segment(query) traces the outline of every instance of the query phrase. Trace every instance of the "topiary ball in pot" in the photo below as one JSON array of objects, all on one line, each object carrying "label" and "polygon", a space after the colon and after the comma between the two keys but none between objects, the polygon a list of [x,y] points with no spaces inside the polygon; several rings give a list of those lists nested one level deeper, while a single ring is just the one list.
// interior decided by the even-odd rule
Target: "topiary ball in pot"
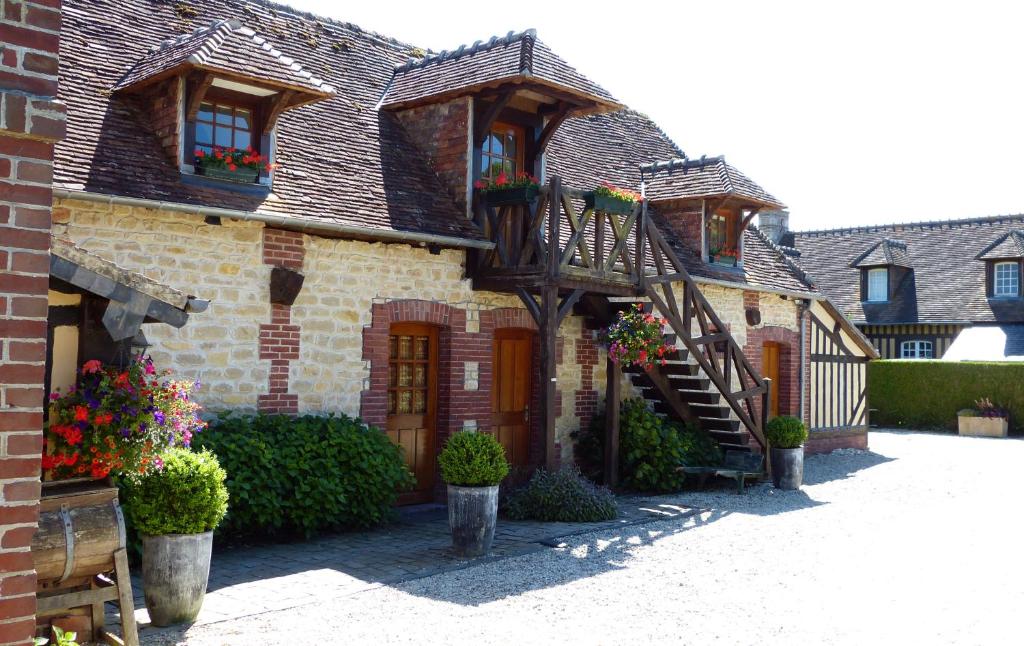
[{"label": "topiary ball in pot", "polygon": [[458,556],[472,557],[485,555],[491,547],[496,526],[499,484],[510,471],[504,449],[491,434],[463,431],[452,434],[439,456],[439,460],[442,476],[447,485],[449,519],[453,542],[453,548]]},{"label": "topiary ball in pot", "polygon": [[157,470],[127,481],[123,487],[125,508],[133,524],[143,536],[143,583],[146,605],[153,625],[163,626],[194,621],[202,606],[208,579],[212,546],[212,532],[227,512],[228,494],[225,482],[226,474],[213,454],[206,451],[195,453],[185,449],[170,449],[158,459],[163,463]]},{"label": "topiary ball in pot", "polygon": [[773,483],[776,488],[796,490],[800,488],[802,482],[804,450],[803,445],[808,437],[807,428],[800,419],[790,416],[777,416],[768,423],[765,433],[770,449],[771,468]]}]

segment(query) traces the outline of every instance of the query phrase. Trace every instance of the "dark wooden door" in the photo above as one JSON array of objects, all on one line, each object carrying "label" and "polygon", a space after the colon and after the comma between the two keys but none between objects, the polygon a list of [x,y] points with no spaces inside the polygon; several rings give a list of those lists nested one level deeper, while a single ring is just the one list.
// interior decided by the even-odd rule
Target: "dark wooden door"
[{"label": "dark wooden door", "polygon": [[492,392],[492,428],[495,436],[505,449],[507,460],[514,466],[526,466],[529,462],[529,442],[530,412],[529,407],[531,390],[532,352],[533,333],[527,330],[497,330],[494,339],[494,380]]},{"label": "dark wooden door", "polygon": [[779,415],[780,362],[780,347],[778,343],[772,342],[765,342],[763,346],[762,363],[762,376],[772,380],[769,410],[769,417],[774,417]]},{"label": "dark wooden door", "polygon": [[399,504],[413,504],[431,500],[435,477],[436,447],[437,375],[438,357],[436,328],[418,324],[397,324],[391,327],[389,339],[388,412],[386,433],[390,439],[402,448],[406,463],[416,479],[414,490],[399,497]]}]

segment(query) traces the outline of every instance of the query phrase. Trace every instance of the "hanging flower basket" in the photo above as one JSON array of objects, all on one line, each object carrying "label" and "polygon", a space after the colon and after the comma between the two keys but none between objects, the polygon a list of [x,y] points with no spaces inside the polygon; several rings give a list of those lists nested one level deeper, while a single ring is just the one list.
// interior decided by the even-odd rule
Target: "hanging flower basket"
[{"label": "hanging flower basket", "polygon": [[663,365],[667,362],[664,357],[672,348],[664,342],[664,326],[668,322],[663,318],[659,318],[643,311],[639,305],[633,305],[629,310],[619,313],[618,319],[602,333],[602,341],[607,346],[609,355],[612,361],[624,367],[637,366],[647,371],[659,364]]},{"label": "hanging flower basket", "polygon": [[149,357],[138,357],[124,370],[93,360],[86,362],[79,373],[76,386],[65,394],[51,394],[49,423],[46,431],[42,467],[53,479],[84,478],[101,479],[111,475],[144,474],[161,466],[160,453],[169,446],[190,444],[193,434],[202,430],[207,424],[198,417],[199,406],[190,399],[190,392],[198,386],[195,382],[167,380],[168,372],[158,375]]},{"label": "hanging flower basket", "polygon": [[493,207],[527,203],[536,199],[539,193],[539,180],[525,173],[519,173],[513,178],[509,178],[505,173],[501,173],[494,178],[477,180],[474,184],[475,189],[481,193],[486,204]]},{"label": "hanging flower basket", "polygon": [[587,207],[600,212],[623,215],[631,214],[637,202],[642,200],[641,196],[637,193],[616,187],[610,183],[604,182],[592,192],[585,195],[584,199]]},{"label": "hanging flower basket", "polygon": [[267,159],[255,152],[251,146],[243,150],[231,148],[214,147],[211,153],[198,148],[194,153],[194,166],[198,174],[216,179],[241,183],[254,183],[258,181],[261,171],[266,170],[269,174],[276,166],[268,163]]}]

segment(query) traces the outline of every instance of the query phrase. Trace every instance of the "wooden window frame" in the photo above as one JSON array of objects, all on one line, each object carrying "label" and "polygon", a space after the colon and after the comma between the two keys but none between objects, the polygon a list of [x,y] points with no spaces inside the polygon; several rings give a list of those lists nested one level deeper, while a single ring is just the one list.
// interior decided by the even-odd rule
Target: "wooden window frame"
[{"label": "wooden window frame", "polygon": [[[264,133],[264,127],[269,111],[267,97],[261,97],[218,87],[210,87],[203,96],[202,103],[210,103],[252,110],[251,144],[255,152],[267,158],[268,162],[274,162],[271,158],[272,145],[270,133]],[[184,125],[184,163],[189,168],[195,168],[194,153],[198,146],[196,141],[198,114],[196,119],[186,121]],[[261,170],[259,180],[263,181],[269,176],[265,170]],[[186,97],[186,106],[195,89],[189,88]]]},{"label": "wooden window frame", "polygon": [[[1005,299],[1019,298],[1021,294],[1021,270],[1019,261],[1002,260],[1000,261],[995,261],[991,263],[991,283],[990,294],[992,298]],[[1011,293],[999,293],[999,267],[1011,266],[1015,281],[1015,290]]]},{"label": "wooden window frame", "polygon": [[[522,126],[505,122],[495,122],[484,138],[484,142],[480,147],[480,178],[490,178],[489,171],[490,165],[484,161],[492,157],[504,160],[511,160],[516,167],[510,176],[514,176],[518,172],[526,172],[525,161],[526,129]],[[514,158],[504,155],[495,156],[487,150],[487,146],[493,133],[502,129],[504,134],[512,133],[516,143],[516,152]]]},{"label": "wooden window frame", "polygon": [[[725,240],[722,250],[736,251],[737,267],[742,260],[741,237],[740,226],[742,214],[727,213],[714,213],[710,215],[705,226],[705,240],[708,262],[713,264],[713,248],[712,237],[713,223],[718,219],[724,222],[724,232]],[[723,264],[720,266],[732,266]]]},{"label": "wooden window frame", "polygon": [[[890,281],[891,279],[889,267],[871,267],[863,270],[864,281],[863,288],[862,301],[868,303],[884,303],[890,301]],[[884,298],[880,299],[871,299],[871,278],[872,272],[878,272],[885,271],[885,291]]]},{"label": "wooden window frame", "polygon": [[[913,339],[900,342],[899,359],[935,359],[934,348],[934,341],[923,339]],[[913,356],[906,356],[907,350],[913,346]],[[926,348],[928,356],[922,356],[922,350]]]}]

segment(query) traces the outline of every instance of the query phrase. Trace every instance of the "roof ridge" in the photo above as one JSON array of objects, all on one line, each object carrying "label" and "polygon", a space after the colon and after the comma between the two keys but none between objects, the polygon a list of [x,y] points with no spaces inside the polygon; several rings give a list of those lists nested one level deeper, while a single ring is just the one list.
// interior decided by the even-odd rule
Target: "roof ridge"
[{"label": "roof ridge", "polygon": [[876,233],[888,230],[893,232],[940,227],[946,225],[979,225],[1018,221],[1024,224],[1024,213],[990,216],[982,216],[970,218],[910,222],[902,223],[894,223],[830,229],[816,229],[800,231],[791,231],[795,236],[804,237],[820,237],[826,235],[845,235],[859,233]]},{"label": "roof ridge", "polygon": [[433,63],[439,63],[488,50],[498,46],[507,45],[522,41],[527,43],[520,57],[520,71],[530,71],[532,67],[532,46],[537,37],[536,29],[531,28],[518,32],[510,31],[504,36],[493,36],[487,41],[478,40],[468,47],[464,44],[453,50],[443,50],[434,54],[429,54],[420,59],[412,58],[395,68],[396,73],[404,72],[425,67]]},{"label": "roof ridge", "polygon": [[703,155],[698,159],[693,159],[685,157],[639,165],[642,172],[656,173],[663,171],[671,171],[680,168],[685,171],[695,168],[704,168],[709,165],[720,163],[725,163],[725,159],[724,155],[709,157]]}]

